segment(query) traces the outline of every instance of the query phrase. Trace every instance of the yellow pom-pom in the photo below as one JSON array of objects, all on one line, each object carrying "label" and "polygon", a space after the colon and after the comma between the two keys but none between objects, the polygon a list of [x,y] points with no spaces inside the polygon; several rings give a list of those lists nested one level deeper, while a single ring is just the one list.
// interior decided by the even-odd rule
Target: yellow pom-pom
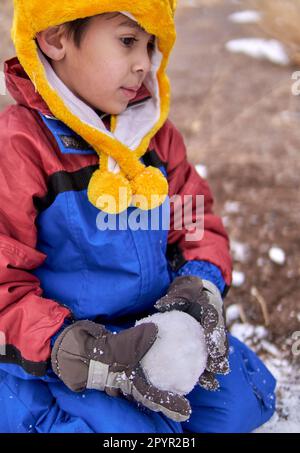
[{"label": "yellow pom-pom", "polygon": [[159,169],[158,169],[151,166],[147,167],[131,181],[131,185],[133,196],[132,201],[133,205],[143,210],[150,210],[155,208],[161,205],[164,201],[168,193],[168,182]]},{"label": "yellow pom-pom", "polygon": [[93,174],[89,183],[88,190],[88,197],[90,202],[99,209],[110,214],[117,214],[127,209],[131,202],[132,198],[132,191],[128,180],[121,174],[115,174],[108,171],[97,170]]}]

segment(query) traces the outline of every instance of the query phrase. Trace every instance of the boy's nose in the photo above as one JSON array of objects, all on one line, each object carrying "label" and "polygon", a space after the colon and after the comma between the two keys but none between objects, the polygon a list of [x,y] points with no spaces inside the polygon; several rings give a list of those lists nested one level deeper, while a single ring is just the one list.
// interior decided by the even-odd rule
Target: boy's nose
[{"label": "boy's nose", "polygon": [[151,57],[148,52],[144,52],[146,53],[141,54],[137,57],[133,65],[133,71],[136,72],[142,72],[145,74],[146,74],[150,71],[152,63],[151,58]]}]

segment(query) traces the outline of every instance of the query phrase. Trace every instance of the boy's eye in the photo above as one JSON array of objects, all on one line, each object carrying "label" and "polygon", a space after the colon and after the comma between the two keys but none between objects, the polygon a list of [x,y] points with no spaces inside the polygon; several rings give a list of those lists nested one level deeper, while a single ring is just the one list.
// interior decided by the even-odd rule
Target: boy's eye
[{"label": "boy's eye", "polygon": [[130,37],[124,37],[126,38],[121,38],[121,40],[126,47],[131,47],[134,43],[138,41],[136,38]]},{"label": "boy's eye", "polygon": [[148,47],[151,52],[154,52],[155,48],[155,41],[151,41],[148,43]]},{"label": "boy's eye", "polygon": [[[138,42],[139,40],[133,37],[127,37],[123,38],[120,38],[125,47],[132,47],[134,44],[134,42]],[[148,49],[151,51],[149,52],[154,52],[155,48],[155,41],[152,40],[148,42]]]}]

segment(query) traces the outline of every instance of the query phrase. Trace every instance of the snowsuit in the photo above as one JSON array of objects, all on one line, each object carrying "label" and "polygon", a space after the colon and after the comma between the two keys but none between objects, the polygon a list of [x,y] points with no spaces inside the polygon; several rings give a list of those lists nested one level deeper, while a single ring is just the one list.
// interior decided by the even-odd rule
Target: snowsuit
[{"label": "snowsuit", "polygon": [[[208,185],[188,162],[182,137],[173,124],[165,117],[165,107],[161,105],[160,126],[153,134],[139,161],[146,166],[156,168],[168,180],[168,194],[160,205],[142,213],[146,228],[120,228],[128,219],[142,212],[132,204],[122,213],[108,214],[106,218],[118,224],[117,230],[101,229],[102,214],[87,196],[90,179],[99,165],[99,153],[87,138],[86,129],[80,136],[69,116],[62,122],[60,111],[55,112],[55,100],[50,110],[46,92],[40,95],[38,77],[32,81],[16,57],[5,63],[6,84],[17,104],[9,107],[0,116],[0,169],[1,191],[0,228],[0,321],[1,343],[0,366],[0,401],[1,405],[0,432],[166,432],[248,432],[270,419],[275,407],[275,380],[256,355],[236,339],[229,337],[231,374],[219,378],[221,389],[215,393],[197,387],[188,396],[194,413],[187,423],[176,423],[161,414],[142,409],[123,398],[113,398],[100,391],[88,390],[82,394],[71,392],[51,370],[49,360],[53,343],[58,334],[74,319],[88,319],[105,324],[108,329],[118,331],[133,325],[136,319],[153,312],[154,302],[164,295],[172,280],[179,275],[192,274],[213,282],[225,297],[231,282],[231,261],[228,248],[228,238],[221,221],[212,211],[213,199]],[[200,240],[186,241],[186,229],[174,230],[174,209],[169,200],[174,195],[204,195],[205,205],[204,237]],[[156,95],[144,84],[126,110],[127,114],[147,107]],[[154,208],[157,214],[159,228],[151,229],[147,220]],[[108,131],[112,130],[113,116],[106,115],[101,118]],[[107,168],[116,172],[116,162],[110,157]],[[170,226],[165,228],[166,218]]]}]

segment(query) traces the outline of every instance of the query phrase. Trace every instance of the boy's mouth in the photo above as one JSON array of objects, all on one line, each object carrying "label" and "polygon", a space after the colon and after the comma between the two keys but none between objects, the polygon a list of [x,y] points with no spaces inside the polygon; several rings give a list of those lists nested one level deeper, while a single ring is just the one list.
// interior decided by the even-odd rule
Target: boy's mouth
[{"label": "boy's mouth", "polygon": [[132,99],[136,97],[137,93],[137,92],[139,88],[137,86],[137,89],[133,89],[122,87],[121,88],[121,89],[125,96],[129,98],[130,99]]}]

